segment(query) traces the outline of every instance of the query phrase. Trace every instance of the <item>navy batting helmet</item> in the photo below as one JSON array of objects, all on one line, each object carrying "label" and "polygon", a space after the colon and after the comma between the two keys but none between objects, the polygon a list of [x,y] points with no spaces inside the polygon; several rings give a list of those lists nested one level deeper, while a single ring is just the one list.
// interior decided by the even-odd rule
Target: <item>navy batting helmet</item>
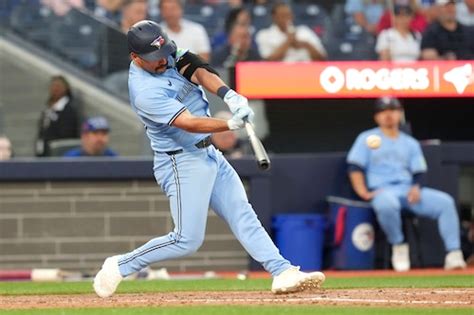
[{"label": "navy batting helmet", "polygon": [[168,36],[161,26],[155,22],[147,20],[143,20],[133,25],[129,30],[127,34],[127,38],[129,51],[135,53],[145,60],[149,61],[153,61],[165,58],[175,53],[177,49],[176,45]]}]

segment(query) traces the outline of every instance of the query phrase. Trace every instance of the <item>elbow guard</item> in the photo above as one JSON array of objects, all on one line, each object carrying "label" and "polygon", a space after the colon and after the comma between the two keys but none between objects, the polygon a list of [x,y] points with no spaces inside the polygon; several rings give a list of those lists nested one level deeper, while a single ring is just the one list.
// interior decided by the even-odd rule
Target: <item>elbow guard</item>
[{"label": "elbow guard", "polygon": [[219,75],[212,67],[201,58],[197,55],[190,52],[186,52],[182,57],[177,60],[176,67],[181,74],[181,69],[188,65],[189,65],[184,71],[183,75],[187,80],[191,82],[191,78],[195,71],[199,68],[203,68],[210,72],[214,74]]}]

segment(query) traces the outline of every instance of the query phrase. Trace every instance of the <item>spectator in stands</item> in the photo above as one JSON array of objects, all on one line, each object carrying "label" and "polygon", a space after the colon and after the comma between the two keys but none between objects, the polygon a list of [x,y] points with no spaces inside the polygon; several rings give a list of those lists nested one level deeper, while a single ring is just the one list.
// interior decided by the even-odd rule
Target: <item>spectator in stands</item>
[{"label": "spectator in stands", "polygon": [[[393,8],[400,6],[408,6],[412,9],[413,15],[410,24],[410,29],[417,32],[422,33],[428,25],[428,22],[421,8],[418,4],[418,0],[395,0]],[[377,35],[384,30],[392,27],[392,21],[394,12],[390,12],[392,11],[387,9],[380,19],[377,28]]]},{"label": "spectator in stands", "polygon": [[[249,151],[245,151],[242,143],[239,139],[237,133],[229,130],[224,132],[214,133],[211,136],[211,140],[214,146],[220,151],[227,157],[234,158],[240,158]],[[223,119],[228,119],[232,118],[232,114],[227,111],[219,111],[212,117]]]},{"label": "spectator in stands", "polygon": [[358,25],[360,25],[363,29],[369,33],[375,34],[377,30],[377,26],[386,8],[386,0],[347,0],[345,7],[345,13],[352,17],[354,22]]},{"label": "spectator in stands", "polygon": [[398,99],[387,97],[376,100],[374,119],[379,127],[363,132],[358,136],[347,157],[350,179],[354,190],[360,198],[371,203],[377,219],[389,242],[392,246],[392,266],[397,271],[406,271],[410,269],[409,250],[403,235],[401,219],[401,212],[407,209],[418,215],[432,218],[438,221],[439,231],[443,240],[447,254],[445,260],[445,269],[465,268],[466,266],[460,247],[460,229],[458,215],[453,198],[446,193],[426,187],[422,187],[421,178],[427,170],[426,162],[419,144],[414,138],[399,129],[403,109]]},{"label": "spectator in stands", "polygon": [[73,8],[83,8],[85,7],[84,0],[41,0],[41,4],[46,7],[50,8],[56,16],[64,16]]},{"label": "spectator in stands", "polygon": [[10,142],[9,138],[4,135],[0,135],[0,161],[2,161],[9,160],[13,155],[11,142]]},{"label": "spectator in stands", "polygon": [[113,157],[118,155],[117,153],[108,147],[109,141],[109,135],[110,129],[107,119],[101,116],[96,116],[88,119],[83,123],[81,133],[81,147],[73,149],[65,153],[64,157],[95,157],[104,156]]},{"label": "spectator in stands", "polygon": [[293,26],[293,15],[290,6],[284,3],[277,3],[272,9],[272,17],[273,23],[269,28],[260,30],[256,36],[256,40],[261,57],[270,61],[305,61],[326,60],[326,52],[319,38],[309,27],[302,25],[297,27]]},{"label": "spectator in stands", "polygon": [[251,17],[249,11],[242,7],[237,7],[230,10],[227,15],[225,20],[224,29],[222,32],[218,32],[212,39],[211,47],[214,49],[226,44],[228,36],[231,31],[232,27],[236,24],[242,25],[250,29],[251,25]]},{"label": "spectator in stands", "polygon": [[204,27],[197,23],[187,20],[183,18],[183,0],[161,0],[159,6],[161,16],[163,20],[162,27],[168,34],[171,39],[175,41],[178,47],[189,50],[197,54],[206,61],[209,61],[210,55],[210,43],[208,35]]},{"label": "spectator in stands", "polygon": [[226,45],[219,48],[212,53],[211,64],[217,67],[234,68],[236,63],[240,61],[257,61],[261,59],[257,49],[252,48],[252,40],[249,28],[248,26],[235,23],[231,29]]},{"label": "spectator in stands", "polygon": [[472,29],[456,21],[456,1],[452,0],[435,0],[439,10],[438,20],[430,24],[423,35],[421,47],[422,49],[422,59],[427,60],[439,60],[474,59],[474,34]]},{"label": "spectator in stands", "polygon": [[393,27],[382,31],[377,37],[376,51],[379,55],[379,60],[394,61],[413,61],[418,60],[420,53],[421,34],[410,29],[410,25],[413,17],[414,12],[410,6],[395,5],[394,8]]},{"label": "spectator in stands", "polygon": [[230,32],[227,44],[213,51],[211,58],[211,64],[216,67],[223,67],[229,70],[229,86],[235,89],[235,64],[240,61],[260,61],[261,59],[257,49],[252,46],[252,40],[249,27],[241,24],[234,24]]},{"label": "spectator in stands", "polygon": [[474,0],[463,0],[465,1],[458,2],[456,6],[457,18],[458,21],[463,24],[467,26],[474,26]]},{"label": "spectator in stands", "polygon": [[94,11],[94,15],[98,16],[99,17],[106,18],[110,20],[115,23],[119,24],[120,22],[120,15],[124,0],[96,0],[96,3]]},{"label": "spectator in stands", "polygon": [[120,25],[121,29],[124,33],[127,33],[130,27],[139,21],[147,19],[148,4],[146,0],[125,0],[122,7],[121,12],[121,21]]},{"label": "spectator in stands", "polygon": [[49,88],[49,97],[47,103],[47,108],[42,111],[39,122],[35,151],[37,156],[50,156],[49,144],[52,140],[75,138],[79,138],[79,126],[80,118],[75,105],[73,103],[73,98],[70,86],[64,76],[59,75],[52,77]]}]

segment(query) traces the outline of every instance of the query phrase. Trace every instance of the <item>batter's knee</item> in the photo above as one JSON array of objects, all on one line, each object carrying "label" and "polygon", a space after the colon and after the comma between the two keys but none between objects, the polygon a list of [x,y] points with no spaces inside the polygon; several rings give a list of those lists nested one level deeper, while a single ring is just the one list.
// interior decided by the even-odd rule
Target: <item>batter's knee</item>
[{"label": "batter's knee", "polygon": [[182,248],[183,254],[183,256],[185,256],[193,254],[198,251],[198,250],[202,245],[204,241],[204,236],[200,237],[197,236],[192,238],[182,236],[178,241],[178,245]]}]

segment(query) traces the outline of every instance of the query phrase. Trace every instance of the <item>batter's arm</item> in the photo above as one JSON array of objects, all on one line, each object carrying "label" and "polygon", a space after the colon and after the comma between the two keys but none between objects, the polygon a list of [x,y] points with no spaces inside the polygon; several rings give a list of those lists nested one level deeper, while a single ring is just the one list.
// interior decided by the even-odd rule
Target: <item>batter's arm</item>
[{"label": "batter's arm", "polygon": [[368,201],[372,199],[374,195],[374,192],[370,192],[367,187],[365,183],[365,176],[363,172],[361,171],[350,171],[349,176],[352,186],[354,190],[360,198],[366,201]]},{"label": "batter's arm", "polygon": [[196,133],[211,133],[225,131],[230,130],[229,126],[228,121],[209,117],[200,117],[192,115],[188,110],[185,110],[173,121],[172,126],[182,129],[189,132]]}]

